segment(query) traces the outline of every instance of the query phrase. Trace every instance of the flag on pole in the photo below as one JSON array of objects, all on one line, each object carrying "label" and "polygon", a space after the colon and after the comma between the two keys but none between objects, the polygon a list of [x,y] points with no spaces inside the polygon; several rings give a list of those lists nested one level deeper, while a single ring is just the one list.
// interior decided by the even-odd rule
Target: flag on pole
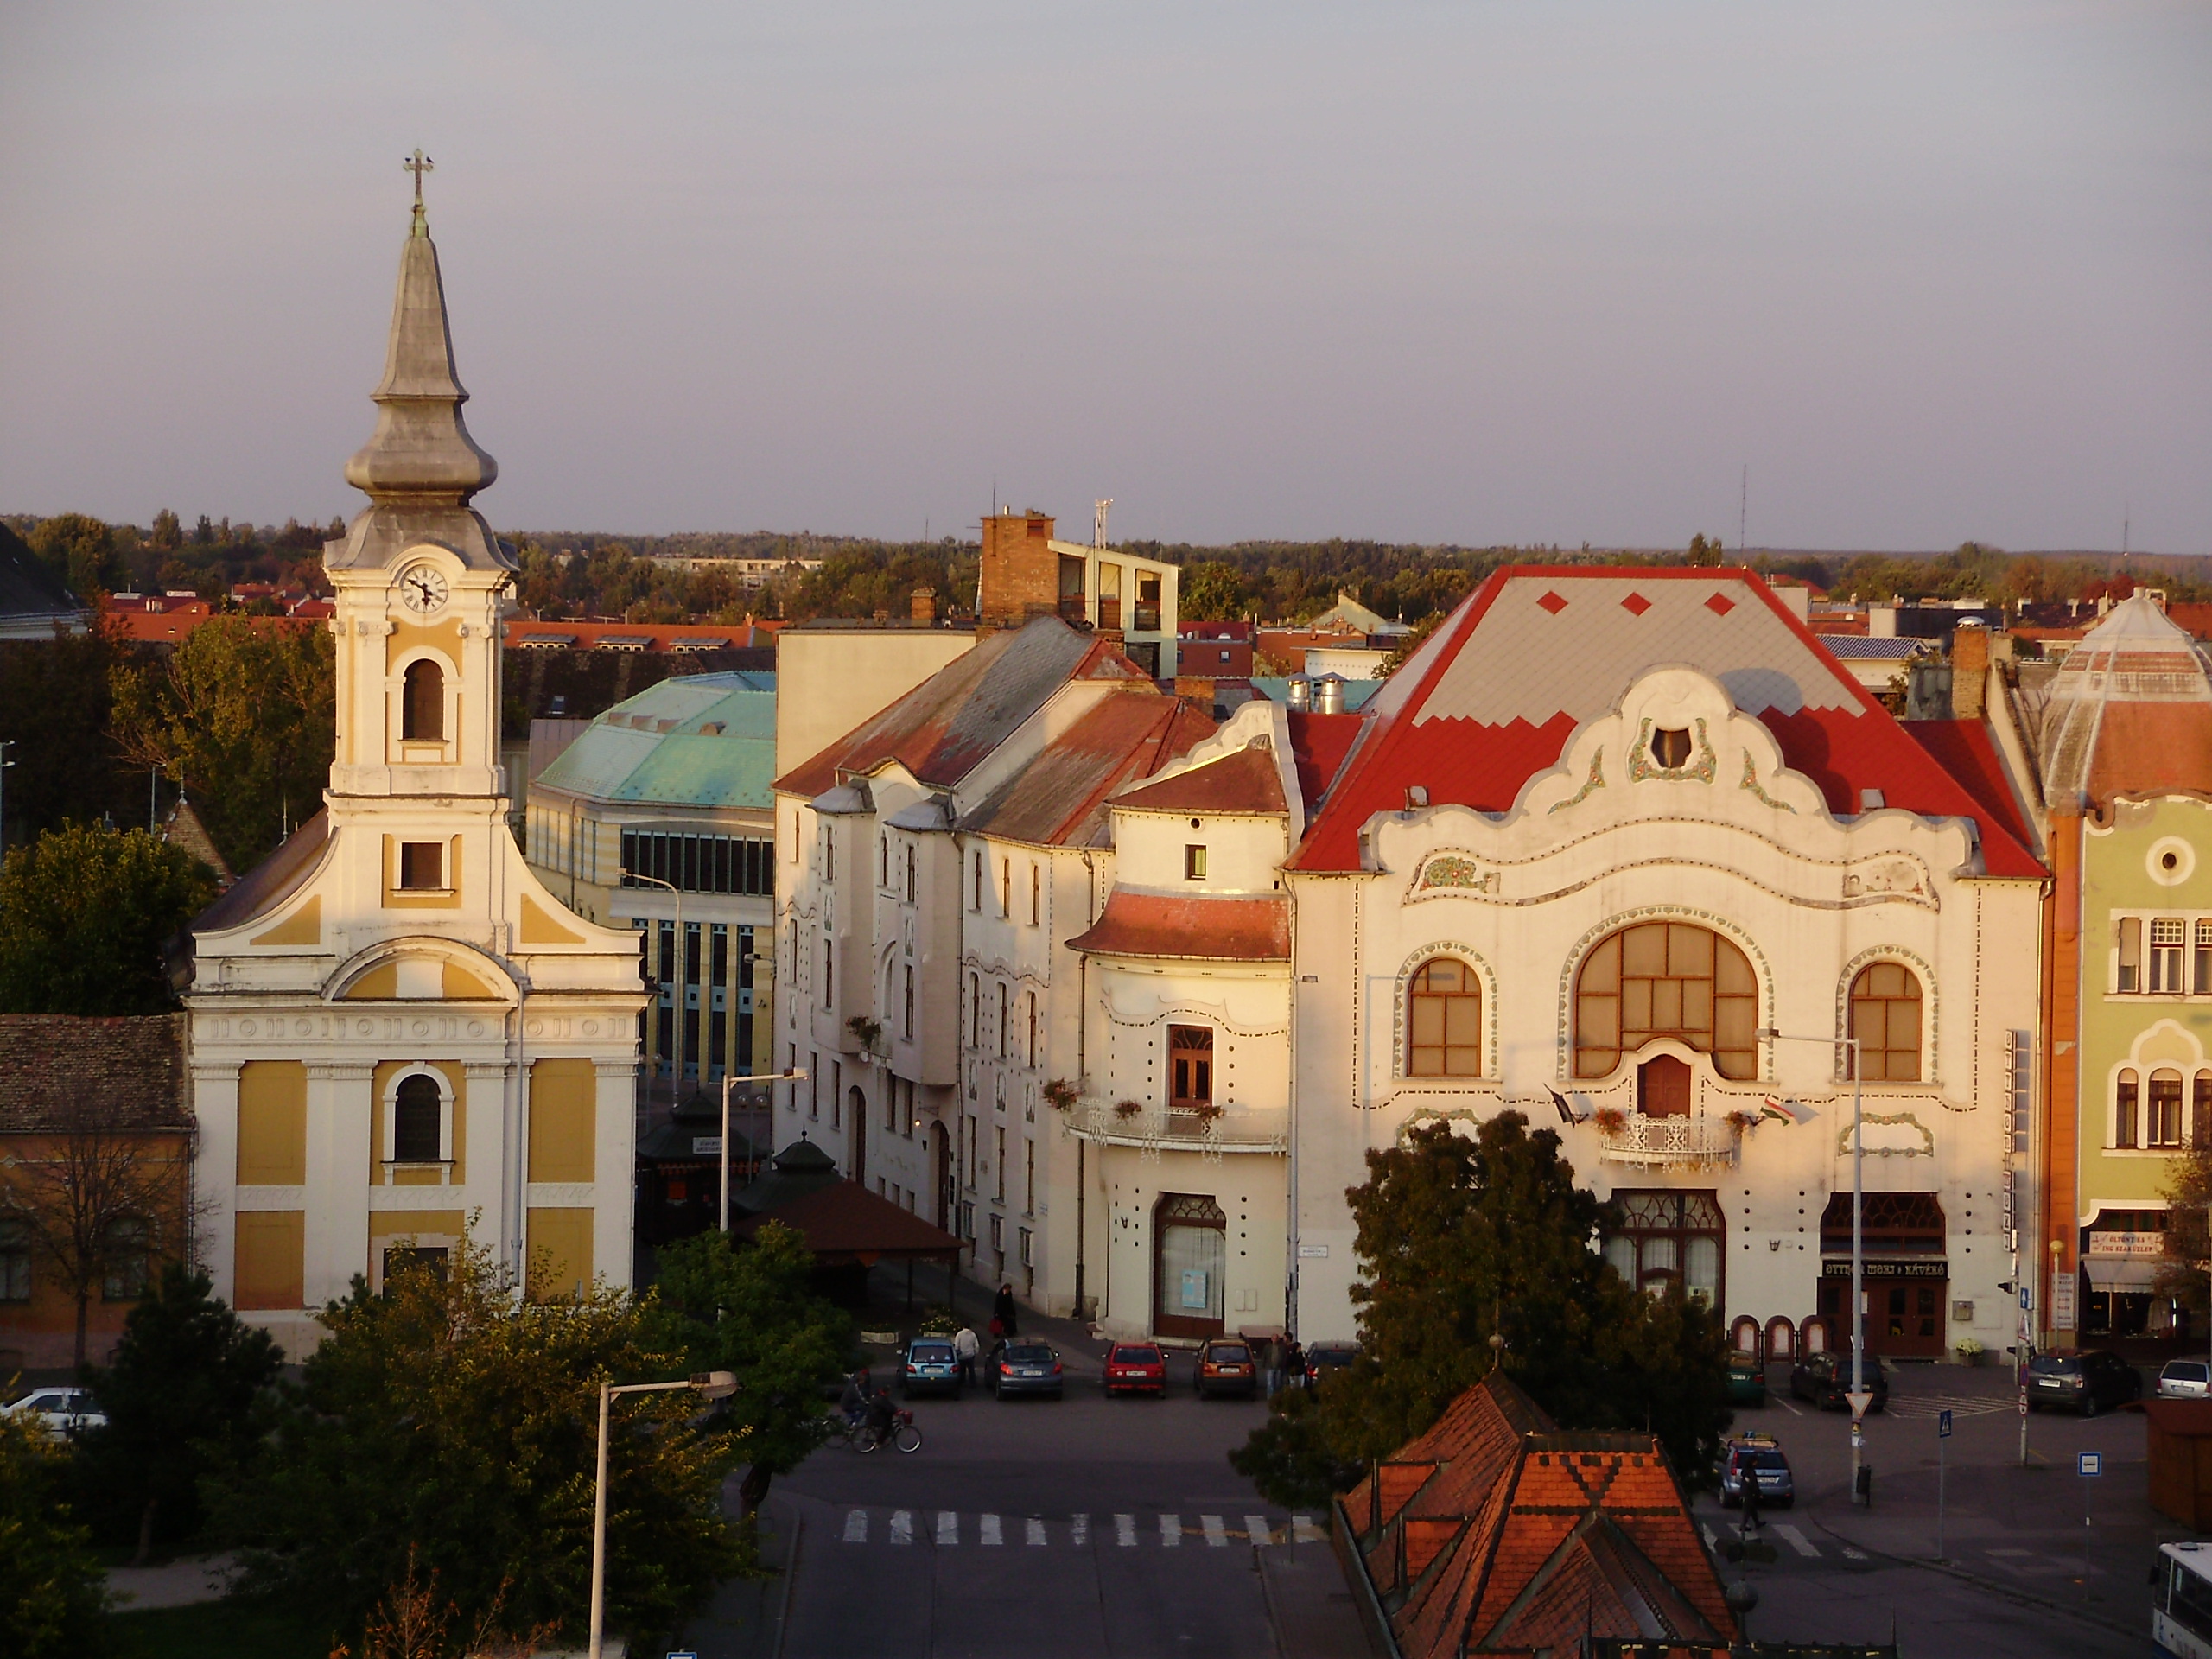
[{"label": "flag on pole", "polygon": [[1785,1101],[1768,1096],[1762,1100],[1760,1117],[1792,1124],[1801,1124],[1810,1121],[1818,1114],[1798,1100]]}]

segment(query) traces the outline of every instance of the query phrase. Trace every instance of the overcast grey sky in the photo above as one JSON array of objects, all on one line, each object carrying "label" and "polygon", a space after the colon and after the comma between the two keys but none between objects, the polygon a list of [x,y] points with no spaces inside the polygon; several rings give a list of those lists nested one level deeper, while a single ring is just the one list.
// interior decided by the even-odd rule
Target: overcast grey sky
[{"label": "overcast grey sky", "polygon": [[2201,0],[1883,3],[1029,3],[129,5],[10,0],[0,18],[0,509],[145,520],[160,506],[264,520],[355,511],[340,467],[368,432],[409,190],[400,157],[422,144],[472,429],[502,467],[481,505],[498,525],[620,530],[797,528],[905,537],[970,525],[999,493],[1085,528],[1094,496],[1113,495],[1116,536],[1681,544],[1700,530],[1736,537],[1739,467],[1750,466],[1751,543],[1802,547],[2118,547],[2126,508],[2138,548],[2212,552],[2212,8]]}]

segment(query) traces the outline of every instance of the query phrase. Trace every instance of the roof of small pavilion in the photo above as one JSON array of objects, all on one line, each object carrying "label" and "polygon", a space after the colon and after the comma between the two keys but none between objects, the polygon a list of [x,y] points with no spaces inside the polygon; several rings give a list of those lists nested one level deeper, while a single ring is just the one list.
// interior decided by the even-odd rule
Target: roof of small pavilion
[{"label": "roof of small pavilion", "polygon": [[953,1256],[963,1248],[960,1239],[850,1180],[834,1176],[830,1182],[802,1191],[766,1209],[753,1209],[732,1230],[749,1238],[771,1222],[798,1231],[819,1265],[874,1264],[880,1260],[931,1259]]}]

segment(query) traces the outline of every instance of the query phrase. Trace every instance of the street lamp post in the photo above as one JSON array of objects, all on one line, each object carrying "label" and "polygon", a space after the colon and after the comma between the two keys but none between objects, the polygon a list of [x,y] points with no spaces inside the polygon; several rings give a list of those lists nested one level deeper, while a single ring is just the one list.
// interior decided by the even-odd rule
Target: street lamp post
[{"label": "street lamp post", "polygon": [[733,1372],[717,1370],[694,1374],[683,1380],[625,1385],[601,1382],[599,1394],[598,1429],[588,1651],[590,1659],[602,1659],[606,1513],[610,1402],[616,1395],[692,1388],[708,1400],[724,1398],[736,1392],[737,1382]]},{"label": "street lamp post", "polygon": [[730,1090],[733,1084],[806,1080],[810,1073],[804,1069],[793,1067],[777,1072],[733,1077],[726,1076],[722,1083],[720,1154],[720,1203],[717,1230],[726,1235],[729,1230],[729,1192]]},{"label": "street lamp post", "polygon": [[1854,1035],[1838,1038],[1788,1034],[1769,1027],[1758,1033],[1771,1041],[1816,1042],[1850,1049],[1853,1090],[1853,1241],[1851,1289],[1853,1320],[1851,1387],[1847,1396],[1852,1411],[1852,1503],[1857,1506],[1867,1502],[1862,1489],[1863,1421],[1872,1396],[1866,1387],[1864,1373],[1864,1334],[1865,1315],[1863,1234],[1863,1121],[1861,1040]]},{"label": "street lamp post", "polygon": [[622,877],[626,884],[644,883],[666,888],[674,896],[674,949],[676,980],[672,1009],[673,1052],[672,1103],[680,1101],[684,1059],[684,1006],[688,991],[688,943],[683,930],[681,910],[681,889],[670,881],[626,870]]}]

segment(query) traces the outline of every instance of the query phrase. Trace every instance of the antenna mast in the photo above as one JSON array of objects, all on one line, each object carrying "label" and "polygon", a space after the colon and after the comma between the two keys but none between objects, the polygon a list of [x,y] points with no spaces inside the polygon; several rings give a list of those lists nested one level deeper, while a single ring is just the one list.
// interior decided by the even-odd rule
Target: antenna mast
[{"label": "antenna mast", "polygon": [[1747,523],[1748,466],[1746,462],[1743,467],[1739,492],[1739,520],[1738,559],[1739,565],[1744,563],[1745,553],[1745,527]]},{"label": "antenna mast", "polygon": [[1108,545],[1107,534],[1108,518],[1113,503],[1112,497],[1095,500],[1094,534],[1093,548],[1103,549]]}]

